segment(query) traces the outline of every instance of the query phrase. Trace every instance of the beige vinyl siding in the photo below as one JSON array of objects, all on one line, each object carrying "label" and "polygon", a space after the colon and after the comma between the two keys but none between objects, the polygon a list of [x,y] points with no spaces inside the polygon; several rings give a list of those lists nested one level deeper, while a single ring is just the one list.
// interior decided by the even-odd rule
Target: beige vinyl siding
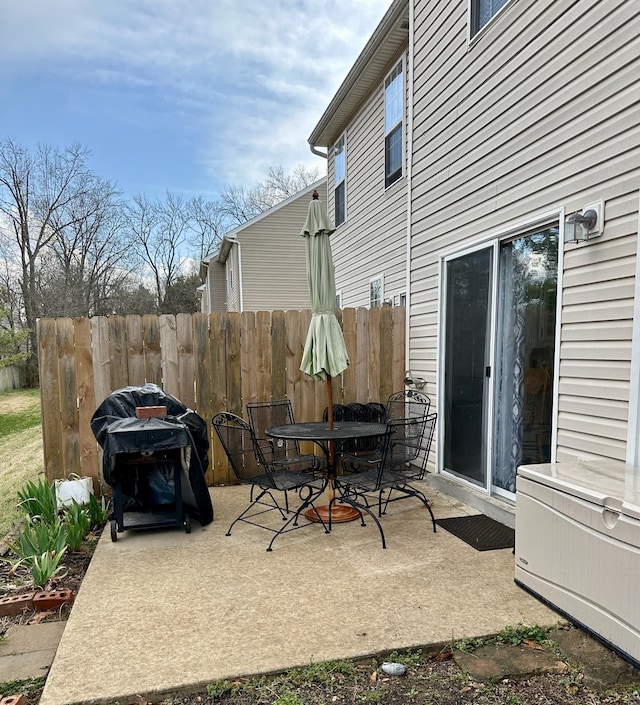
[{"label": "beige vinyl siding", "polygon": [[225,267],[214,259],[209,262],[208,276],[209,302],[210,307],[208,312],[223,312],[227,310],[226,274]]},{"label": "beige vinyl siding", "polygon": [[467,45],[467,0],[416,1],[415,10],[414,112],[410,353],[411,367],[436,384],[438,315],[438,256],[563,207],[569,213],[599,199],[605,200],[606,222],[603,238],[587,245],[566,247],[563,275],[558,422],[558,459],[600,455],[624,460],[625,454],[640,166],[640,128],[637,117],[640,68],[637,25],[640,6],[635,0],[580,0],[571,4],[544,0],[513,1],[474,43]]},{"label": "beige vinyl siding", "polygon": [[[385,191],[385,169],[384,78],[402,57],[404,78],[406,89],[407,52],[394,58],[386,68],[375,90],[346,129],[346,220],[332,236],[332,251],[335,268],[336,288],[342,292],[344,307],[369,306],[369,278],[380,275],[384,276],[384,299],[393,298],[406,291],[407,165],[407,91],[405,90],[404,146],[404,176]],[[334,217],[334,175],[332,149],[329,153],[329,214]]]},{"label": "beige vinyl siding", "polygon": [[[271,211],[266,216],[246,226],[238,236],[241,245],[243,304],[245,311],[309,309],[310,305],[306,272],[306,259],[305,240],[300,234],[305,222],[312,195],[310,191]],[[326,181],[316,187],[321,199],[326,206]]]}]

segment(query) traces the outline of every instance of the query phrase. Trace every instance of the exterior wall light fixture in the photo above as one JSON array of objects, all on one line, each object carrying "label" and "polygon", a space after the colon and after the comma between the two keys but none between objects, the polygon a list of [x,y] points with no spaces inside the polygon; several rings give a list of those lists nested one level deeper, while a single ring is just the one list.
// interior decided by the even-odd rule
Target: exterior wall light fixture
[{"label": "exterior wall light fixture", "polygon": [[564,243],[577,243],[587,241],[601,235],[603,231],[604,219],[604,205],[603,201],[599,201],[584,208],[582,212],[576,212],[569,215],[565,218],[564,229]]},{"label": "exterior wall light fixture", "polygon": [[404,382],[405,386],[414,387],[419,390],[421,390],[426,386],[426,381],[423,377],[415,376],[410,370],[406,370]]}]

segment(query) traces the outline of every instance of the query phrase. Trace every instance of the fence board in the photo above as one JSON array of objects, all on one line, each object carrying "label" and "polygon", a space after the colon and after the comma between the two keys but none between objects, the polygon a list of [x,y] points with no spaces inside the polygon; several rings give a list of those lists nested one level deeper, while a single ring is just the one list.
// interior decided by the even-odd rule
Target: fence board
[{"label": "fence board", "polygon": [[60,396],[59,383],[59,370],[57,362],[57,346],[56,321],[52,319],[41,319],[37,321],[38,348],[39,358],[44,458],[47,477],[50,481],[56,477],[55,473],[62,464],[62,434],[59,401]]},{"label": "fence board", "polygon": [[179,398],[178,350],[177,341],[176,320],[174,315],[170,314],[163,314],[159,316],[159,323],[162,377],[162,386],[165,391]]},{"label": "fence board", "polygon": [[368,375],[370,355],[369,333],[368,322],[368,310],[363,308],[359,308],[356,313],[356,331],[357,337],[355,374],[356,372],[356,399],[363,402],[370,401],[368,393]]},{"label": "fence board", "polygon": [[369,338],[369,349],[368,382],[367,384],[369,397],[366,401],[377,401],[381,398],[380,393],[381,372],[380,367],[381,345],[381,332],[380,328],[381,320],[381,308],[373,308],[368,311],[368,319],[367,331]]},{"label": "fence board", "polygon": [[[43,319],[38,322],[38,344],[41,378],[44,450],[47,478],[51,480],[73,471],[99,478],[100,453],[90,428],[90,420],[97,405],[116,388],[154,383],[196,410],[206,420],[210,431],[210,462],[206,477],[208,484],[227,484],[235,482],[226,458],[210,425],[212,416],[225,409],[243,416],[247,400],[289,397],[298,421],[319,419],[327,403],[326,383],[317,382],[301,372],[299,366],[312,312],[308,310],[246,313],[114,317],[86,319]],[[332,382],[334,403],[384,401],[390,392],[401,388],[404,375],[405,322],[404,309],[384,309],[372,312],[365,308],[339,311],[351,366]]]},{"label": "fence board", "polygon": [[273,311],[271,319],[271,390],[270,398],[275,400],[285,398],[287,386],[286,367],[287,363],[286,346],[286,324],[285,313],[282,311]]},{"label": "fence board", "polygon": [[66,478],[71,474],[80,475],[79,434],[79,419],[76,398],[77,394],[74,337],[74,327],[71,318],[58,319],[56,326],[59,378],[59,386],[60,416],[62,435],[62,463],[56,470],[56,478]]},{"label": "fence board", "polygon": [[126,338],[126,322],[124,317],[120,316],[110,316],[107,320],[107,324],[109,339],[109,351],[111,359],[111,390],[118,389],[127,386],[129,381]]},{"label": "fence board", "polygon": [[[244,402],[256,400],[257,386],[255,320],[255,313],[250,311],[245,311],[240,316],[240,334],[241,338],[240,355],[240,372],[242,395]],[[238,411],[239,415],[244,415],[244,411]]]},{"label": "fence board", "polygon": [[142,317],[135,315],[129,315],[125,317],[126,331],[128,370],[129,371],[128,384],[134,386],[142,386],[145,382],[145,370],[144,349],[142,325]]},{"label": "fence board", "polygon": [[392,392],[403,389],[406,369],[406,310],[403,306],[402,308],[393,308],[393,325],[392,368],[393,387]]},{"label": "fence board", "polygon": [[162,386],[162,358],[160,340],[160,330],[158,317],[154,315],[146,314],[142,317],[143,346],[145,362],[145,382]]},{"label": "fence board", "polygon": [[96,406],[100,404],[113,389],[111,386],[111,361],[109,355],[109,337],[106,317],[95,317],[90,319],[93,356],[93,368]]},{"label": "fence board", "polygon": [[[212,406],[211,417],[218,413],[228,409],[227,380],[226,338],[227,332],[226,317],[219,313],[212,313],[209,318],[210,326],[210,370]],[[220,484],[229,484],[231,480],[231,470],[221,445],[214,433],[212,437],[211,477],[206,480]],[[208,417],[207,422],[212,420]]]},{"label": "fence board", "polygon": [[255,324],[256,324],[255,336],[256,350],[256,399],[263,400],[271,399],[272,354],[271,335],[271,313],[266,311],[256,312]]},{"label": "fence board", "polygon": [[382,400],[386,400],[392,392],[401,387],[394,388],[393,371],[393,308],[389,307],[383,307],[380,311],[379,343],[380,347],[379,356],[379,376],[380,374],[378,399]]},{"label": "fence board", "polygon": [[195,408],[195,392],[194,379],[195,375],[193,341],[192,318],[191,314],[177,314],[176,319],[176,329],[178,353],[178,393],[176,396],[189,408]]},{"label": "fence board", "polygon": [[347,400],[352,401],[357,400],[356,387],[356,375],[357,345],[356,320],[356,309],[350,308],[342,310],[342,320],[343,334],[350,364],[348,368],[342,373],[342,399],[340,403],[346,403]]},{"label": "fence board", "polygon": [[[91,330],[90,320],[86,318],[75,318],[74,323],[76,374],[78,405],[79,438],[80,450],[80,475],[98,478],[98,452],[97,445],[90,426],[91,419],[96,406],[92,357]],[[94,481],[94,490],[99,489]]]}]

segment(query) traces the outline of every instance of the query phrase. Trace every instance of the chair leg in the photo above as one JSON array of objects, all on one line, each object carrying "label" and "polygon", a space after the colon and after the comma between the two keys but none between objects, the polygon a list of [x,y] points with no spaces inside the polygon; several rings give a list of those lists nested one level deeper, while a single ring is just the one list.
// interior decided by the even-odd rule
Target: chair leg
[{"label": "chair leg", "polygon": [[234,521],[232,522],[227,531],[226,536],[230,536],[232,529],[238,521],[246,521],[245,516],[258,504],[260,504],[263,497],[268,496],[271,500],[273,506],[267,505],[269,509],[263,511],[270,511],[274,509],[278,510],[283,520],[286,521],[286,516],[282,509],[269,489],[263,489],[256,498],[252,497],[256,486],[251,487],[250,499],[250,503]]},{"label": "chair leg", "polygon": [[[390,499],[392,491],[399,491],[409,497],[415,497],[419,499],[429,511],[434,532],[436,532],[436,523],[435,518],[427,497],[421,491],[409,486],[405,487],[394,487],[389,490],[385,504],[385,512],[388,504],[391,500]],[[401,497],[396,499],[402,499]]]},{"label": "chair leg", "polygon": [[[288,527],[292,524],[294,528],[298,528],[298,520],[301,512],[307,508],[310,507],[315,509],[313,502],[316,499],[321,495],[324,490],[324,486],[320,491],[315,492],[309,487],[305,488],[301,488],[298,494],[302,502],[300,506],[289,519],[275,534],[271,540],[266,550],[271,553],[273,544],[278,537],[279,536],[289,530]],[[318,516],[327,534],[329,533],[329,530],[322,519]],[[306,498],[302,496],[306,488],[309,492]],[[285,495],[286,497],[286,491],[284,491]]]},{"label": "chair leg", "polygon": [[[386,542],[384,532],[381,524],[378,518],[365,503],[365,504],[358,503],[344,495],[340,499],[340,500],[347,503],[353,507],[359,512],[361,520],[361,525],[362,527],[366,526],[362,512],[365,511],[372,517],[378,528],[381,538],[382,544],[382,548],[386,550]],[[331,531],[332,525],[331,517],[332,515],[331,511],[333,504],[337,501],[338,497],[335,497],[330,500],[329,507],[329,531]]]}]

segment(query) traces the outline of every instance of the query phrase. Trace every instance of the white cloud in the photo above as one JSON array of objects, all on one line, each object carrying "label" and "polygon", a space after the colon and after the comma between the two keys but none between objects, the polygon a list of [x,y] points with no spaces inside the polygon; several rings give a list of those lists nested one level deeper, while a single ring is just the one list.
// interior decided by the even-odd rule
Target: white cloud
[{"label": "white cloud", "polygon": [[183,111],[193,127],[200,152],[196,156],[216,177],[237,183],[249,183],[264,176],[268,167],[282,164],[287,171],[302,162],[325,168],[308,150],[307,137],[389,5],[390,0],[356,0],[347,4],[339,1],[283,0],[273,3],[255,0],[111,0],[102,3],[83,0],[39,0],[4,4],[0,29],[0,62],[18,72],[42,65],[80,84],[153,90],[161,96],[168,110]]}]

